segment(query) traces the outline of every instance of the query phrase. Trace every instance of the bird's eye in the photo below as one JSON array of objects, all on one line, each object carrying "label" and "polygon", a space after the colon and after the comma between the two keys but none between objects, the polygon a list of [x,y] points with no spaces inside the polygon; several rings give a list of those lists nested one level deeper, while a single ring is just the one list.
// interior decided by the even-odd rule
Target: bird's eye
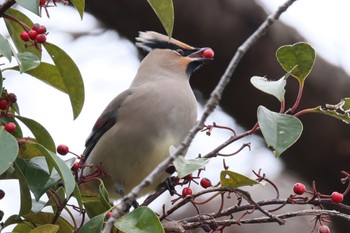
[{"label": "bird's eye", "polygon": [[184,56],[184,51],[181,49],[176,49],[175,52],[182,56]]}]

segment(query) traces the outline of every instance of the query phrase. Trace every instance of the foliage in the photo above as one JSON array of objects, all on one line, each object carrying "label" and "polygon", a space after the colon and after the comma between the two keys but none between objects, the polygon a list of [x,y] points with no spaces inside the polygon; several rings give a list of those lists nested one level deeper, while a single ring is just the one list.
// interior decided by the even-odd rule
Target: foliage
[{"label": "foliage", "polygon": [[[20,209],[18,213],[4,220],[2,227],[14,225],[15,232],[101,232],[107,219],[113,219],[115,207],[109,202],[108,193],[102,181],[97,178],[104,172],[97,170],[93,177],[83,177],[93,179],[99,188],[99,193],[93,196],[79,186],[82,182],[78,175],[81,164],[73,159],[64,160],[55,153],[56,147],[53,139],[48,131],[38,122],[21,115],[15,95],[5,88],[6,71],[13,70],[32,76],[69,96],[74,119],[78,118],[84,103],[84,84],[78,67],[66,52],[57,46],[46,41],[47,31],[37,33],[45,36],[45,42],[34,37],[29,39],[21,36],[22,32],[28,33],[37,26],[21,10],[10,8],[16,3],[23,8],[41,16],[44,10],[49,17],[49,8],[59,3],[68,4],[67,0],[10,0],[0,7],[5,12],[0,15],[4,20],[12,43],[4,36],[0,34],[0,54],[7,63],[0,67],[0,179],[17,179],[20,187]],[[206,177],[205,183],[201,183],[202,189],[194,194],[191,189],[197,181],[209,160],[218,157],[227,157],[235,155],[251,144],[243,144],[239,150],[230,154],[220,153],[222,149],[244,137],[261,131],[266,143],[278,157],[298,140],[304,127],[298,117],[307,113],[318,113],[330,116],[350,124],[350,98],[346,97],[337,104],[313,107],[295,112],[301,99],[306,79],[312,70],[317,55],[311,45],[302,42],[292,45],[286,45],[279,48],[276,53],[277,60],[287,73],[276,81],[270,81],[265,77],[253,76],[250,81],[256,88],[276,98],[281,103],[278,113],[263,106],[257,108],[257,123],[248,131],[237,135],[233,129],[215,124],[204,126],[202,130],[210,136],[214,129],[222,129],[230,131],[232,135],[227,141],[206,155],[187,161],[183,156],[179,156],[172,165],[177,174],[171,178],[177,188],[184,186],[190,192],[179,194],[175,189],[171,190],[175,196],[171,201],[172,205],[157,216],[147,205],[166,190],[162,187],[139,207],[114,222],[115,228],[125,232],[164,232],[168,227],[167,217],[184,205],[191,203],[198,213],[191,219],[175,222],[183,229],[202,228],[207,231],[222,231],[229,224],[241,224],[247,222],[243,217],[258,210],[266,218],[260,221],[284,223],[283,217],[271,214],[287,205],[299,204],[312,205],[324,212],[311,212],[315,217],[315,225],[325,223],[323,216],[330,213],[323,211],[323,205],[334,202],[334,196],[318,193],[315,183],[312,190],[305,190],[301,193],[291,195],[286,199],[280,199],[277,185],[259,172],[254,172],[255,180],[229,170],[225,163],[219,174],[220,184],[213,185]],[[174,14],[172,1],[147,0],[159,18],[169,37],[173,34]],[[254,201],[248,192],[239,187],[256,185],[263,181],[273,186],[277,196],[269,201]],[[285,108],[285,87],[290,76],[295,78],[299,84],[299,91],[293,107]],[[207,204],[216,197],[220,197],[221,204],[217,212],[204,214],[200,212],[198,206]],[[213,225],[213,219],[224,216],[228,217],[237,212],[242,213],[240,218],[224,224],[217,220]],[[83,19],[85,0],[70,0]],[[237,206],[224,209],[224,202],[233,193],[237,198]],[[33,134],[34,138],[27,138],[23,134],[18,121],[22,122]],[[337,200],[341,200],[350,190],[349,185],[343,193],[337,193]],[[81,223],[77,222],[72,211],[75,211],[83,216]],[[267,211],[261,207],[265,205],[278,205],[277,208]],[[12,133],[5,127],[9,123],[15,123],[15,129]],[[347,172],[342,172],[344,183],[349,182],[350,176]],[[42,61],[42,54],[46,51],[52,61]],[[61,215],[63,210],[69,213],[71,222]],[[349,211],[350,207],[343,204],[342,207]],[[14,58],[17,63],[14,67],[11,62]],[[170,154],[174,154],[174,148],[170,148]],[[47,211],[46,207],[51,207],[53,211]],[[73,198],[77,204],[70,204]],[[91,220],[85,220],[86,214]]]}]

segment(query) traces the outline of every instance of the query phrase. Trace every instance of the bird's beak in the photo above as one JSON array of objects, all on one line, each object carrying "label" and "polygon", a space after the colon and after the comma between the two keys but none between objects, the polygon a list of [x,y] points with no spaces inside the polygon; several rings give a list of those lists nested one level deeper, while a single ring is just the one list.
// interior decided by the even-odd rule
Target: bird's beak
[{"label": "bird's beak", "polygon": [[187,56],[188,57],[193,59],[194,60],[202,62],[206,62],[214,60],[214,53],[212,49],[208,47],[203,47],[205,48],[198,48],[192,53]]}]

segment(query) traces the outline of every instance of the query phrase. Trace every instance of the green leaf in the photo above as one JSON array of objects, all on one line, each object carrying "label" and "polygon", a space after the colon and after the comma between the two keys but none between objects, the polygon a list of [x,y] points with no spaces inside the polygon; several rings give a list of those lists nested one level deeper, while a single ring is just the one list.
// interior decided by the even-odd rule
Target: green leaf
[{"label": "green leaf", "polygon": [[55,169],[53,169],[51,173],[50,173],[45,157],[41,156],[38,156],[33,158],[28,162],[28,166],[26,174],[28,184],[30,189],[34,196],[36,201],[38,201],[42,195],[46,193],[50,188],[60,180],[60,177]]},{"label": "green leaf", "polygon": [[350,99],[348,96],[347,98],[343,98],[339,103],[334,105],[328,104],[327,103],[325,107],[319,106],[311,110],[310,112],[319,113],[333,117],[342,121],[345,123],[350,124]]},{"label": "green leaf", "polygon": [[1,69],[0,70],[0,90],[4,89],[3,88],[3,77]]},{"label": "green leaf", "polygon": [[[27,221],[32,224],[37,225],[41,225],[45,224],[52,223],[53,218],[55,217],[55,213],[49,213],[41,212],[38,214],[31,213],[23,216],[25,222],[26,221]],[[73,232],[74,229],[72,225],[66,220],[62,217],[60,215],[55,223],[55,225],[59,226],[59,232],[65,232],[63,233],[69,232]]]},{"label": "green leaf", "polygon": [[85,0],[71,0],[71,1],[74,6],[78,11],[80,15],[81,19],[83,19],[84,10],[85,8]]},{"label": "green leaf", "polygon": [[17,3],[24,8],[30,11],[39,16],[40,16],[39,11],[39,1],[37,0],[16,0]]},{"label": "green leaf", "polygon": [[174,11],[173,4],[172,0],[147,0],[151,7],[158,17],[162,24],[170,39],[171,36],[172,37],[174,22]]},{"label": "green leaf", "polygon": [[55,45],[49,43],[45,43],[44,46],[54,62],[61,76],[66,88],[68,94],[70,99],[73,110],[74,119],[77,118],[81,111],[84,103],[84,86],[83,82],[82,77],[78,68],[72,59],[61,49]]},{"label": "green leaf", "polygon": [[[20,37],[20,33],[25,29],[15,21],[9,19],[5,19],[6,26],[17,50],[19,53],[29,52],[33,54],[40,60],[41,60],[41,49],[40,51],[41,46],[39,44],[37,49],[35,46],[25,47],[25,43]],[[10,15],[29,27],[32,27],[33,23],[26,15],[15,9],[11,8],[6,11],[6,14]]]},{"label": "green leaf", "polygon": [[37,56],[29,52],[17,53],[17,55],[14,51],[14,56],[16,59],[19,65],[19,69],[21,73],[22,73],[35,68],[39,66],[40,65],[40,61]]},{"label": "green leaf", "polygon": [[17,233],[29,233],[33,228],[33,227],[26,223],[19,223],[21,224],[17,224],[15,228],[14,228],[12,232]]},{"label": "green leaf", "polygon": [[303,129],[303,125],[299,119],[293,116],[285,114],[277,113],[273,112],[262,106],[259,106],[257,112],[258,122],[265,140],[268,146],[272,147],[274,155],[278,157],[287,149],[297,141],[301,134]]},{"label": "green leaf", "polygon": [[[7,59],[10,63],[12,59],[12,50],[10,45],[7,39],[5,39],[0,33],[0,54],[7,58]],[[1,91],[3,89],[1,88],[0,88]]]},{"label": "green leaf", "polygon": [[310,73],[313,67],[316,58],[316,54],[314,49],[308,44],[304,42],[300,42],[293,45],[286,45],[281,47],[277,50],[276,55],[278,61],[281,65],[285,71],[290,72],[293,77],[298,78],[299,82],[303,82]]},{"label": "green leaf", "polygon": [[220,172],[220,180],[221,184],[223,187],[236,188],[244,186],[251,186],[257,184],[259,184],[260,183],[247,177],[243,175],[232,171],[225,170]]},{"label": "green leaf", "polygon": [[23,215],[29,213],[32,207],[32,201],[31,195],[29,190],[29,186],[27,182],[27,180],[24,174],[26,173],[27,165],[27,164],[23,159],[19,158],[17,158],[14,164],[15,171],[12,177],[18,179],[20,188],[20,196],[21,202],[20,206],[19,215]]},{"label": "green leaf", "polygon": [[285,77],[283,77],[280,79],[276,81],[271,81],[267,79],[264,77],[257,76],[253,76],[250,80],[253,86],[262,91],[275,97],[281,102],[283,101],[285,95],[285,91],[286,81]]},{"label": "green leaf", "polygon": [[57,151],[56,150],[56,147],[54,142],[50,134],[49,133],[42,125],[35,121],[31,119],[20,116],[16,116],[17,120],[18,119],[28,127],[35,137],[38,143],[39,143],[45,147],[53,152]]},{"label": "green leaf", "polygon": [[49,233],[54,233],[58,232],[59,228],[59,226],[57,225],[49,224],[45,224],[40,226],[39,226],[30,231],[29,233],[44,233],[42,232]]},{"label": "green leaf", "polygon": [[119,219],[115,222],[115,226],[121,231],[125,232],[126,233],[150,233],[148,232],[157,233],[164,233],[164,230],[158,218],[155,214],[150,208],[146,207],[139,207],[128,214]]},{"label": "green leaf", "polygon": [[65,163],[62,159],[52,152],[41,145],[39,144],[33,144],[42,154],[43,157],[44,155],[48,164],[49,170],[51,170],[50,167],[54,167],[60,176],[63,182],[65,189],[67,197],[71,195],[75,188],[75,180],[70,169]]},{"label": "green leaf", "polygon": [[191,173],[198,170],[200,168],[204,167],[209,161],[209,159],[205,158],[201,158],[186,160],[183,156],[179,156],[173,163],[176,169],[179,178],[182,178]]},{"label": "green leaf", "polygon": [[11,167],[17,156],[19,149],[17,141],[12,135],[5,130],[3,126],[0,126],[0,175],[4,173],[7,169]]},{"label": "green leaf", "polygon": [[86,223],[85,223],[79,231],[79,233],[100,233],[102,230],[103,224],[105,217],[106,213],[102,213],[92,218]]}]

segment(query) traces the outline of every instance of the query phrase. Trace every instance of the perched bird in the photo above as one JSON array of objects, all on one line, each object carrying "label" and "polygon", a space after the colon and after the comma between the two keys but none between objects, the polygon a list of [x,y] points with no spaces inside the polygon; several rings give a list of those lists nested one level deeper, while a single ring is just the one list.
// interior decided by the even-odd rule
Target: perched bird
[{"label": "perched bird", "polygon": [[[204,63],[213,59],[213,51],[209,48],[196,48],[164,35],[150,31],[140,33],[136,45],[150,52],[143,60],[134,79],[129,88],[113,99],[103,112],[95,124],[85,146],[83,164],[90,164],[101,169],[105,175],[101,177],[109,193],[111,199],[118,199],[138,184],[161,162],[169,155],[169,147],[179,145],[194,125],[197,118],[197,106],[195,97],[189,83],[189,76]],[[143,194],[151,192],[169,175],[164,172],[157,181],[145,190]],[[95,167],[85,167],[82,175],[86,177],[94,171]]]}]

